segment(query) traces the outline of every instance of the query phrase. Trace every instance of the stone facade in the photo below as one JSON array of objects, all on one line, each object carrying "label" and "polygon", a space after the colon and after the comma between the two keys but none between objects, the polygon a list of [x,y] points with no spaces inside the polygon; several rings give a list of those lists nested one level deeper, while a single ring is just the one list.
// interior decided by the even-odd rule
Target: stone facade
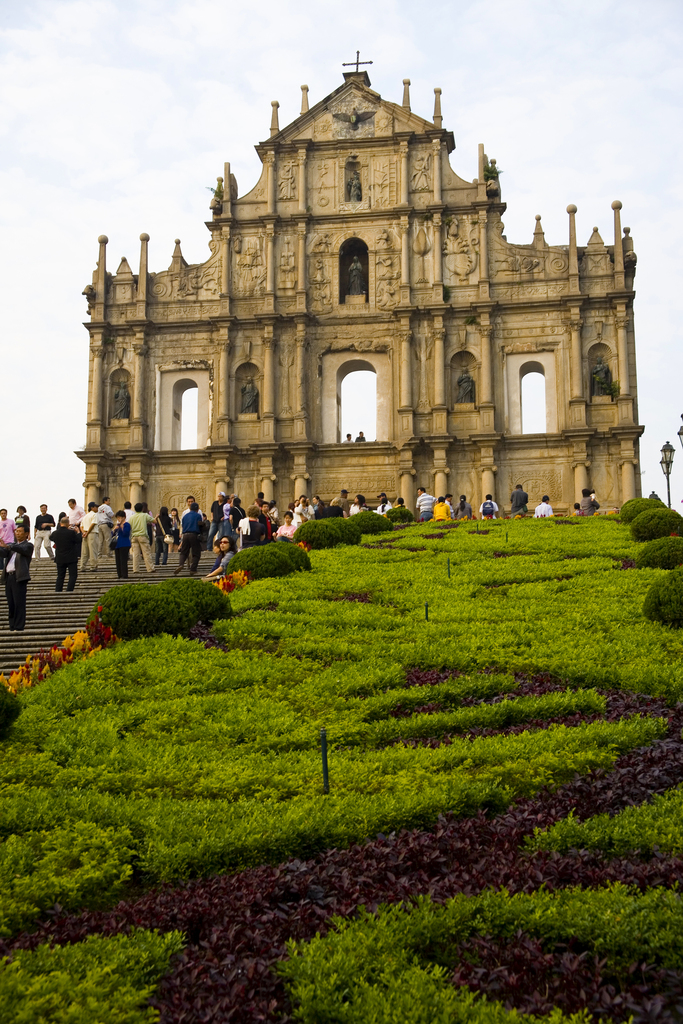
[{"label": "stone facade", "polygon": [[[299,119],[280,131],[274,102],[270,138],[256,147],[264,167],[258,183],[242,198],[227,163],[211,204],[209,259],[200,265],[187,265],[177,241],[169,269],[150,274],[147,264],[148,235],[142,234],[138,275],[124,258],[113,276],[106,268],[106,236],[101,236],[98,266],[85,290],[90,318],[90,380],[86,447],[78,453],[86,465],[86,499],[110,495],[117,507],[127,498],[180,507],[190,492],[207,508],[217,489],[237,492],[248,502],[259,489],[283,505],[302,492],[330,498],[344,485],[352,493],[401,495],[412,508],[417,484],[438,493],[465,493],[477,506],[488,491],[506,508],[513,485],[521,482],[534,502],[547,492],[555,508],[566,511],[589,484],[604,505],[617,505],[640,493],[635,347],[632,305],[636,258],[628,227],[622,236],[619,201],[613,203],[615,245],[605,245],[596,228],[585,248],[576,245],[575,207],[569,206],[569,245],[549,246],[538,218],[530,245],[507,243],[497,168],[479,146],[478,178],[466,182],[450,168],[453,134],[442,127],[439,89],[432,122],[411,112],[407,79],[402,104],[389,103],[372,90],[366,72],[346,73],[344,84],[309,110],[305,86]],[[339,395],[343,376],[356,369],[374,369],[378,379],[377,441],[362,446],[340,444]],[[546,386],[546,433],[522,434],[520,381],[530,371],[542,372]],[[199,390],[198,448],[180,451],[179,417],[183,391],[195,385]],[[596,383],[593,371],[601,358],[604,387]]]}]

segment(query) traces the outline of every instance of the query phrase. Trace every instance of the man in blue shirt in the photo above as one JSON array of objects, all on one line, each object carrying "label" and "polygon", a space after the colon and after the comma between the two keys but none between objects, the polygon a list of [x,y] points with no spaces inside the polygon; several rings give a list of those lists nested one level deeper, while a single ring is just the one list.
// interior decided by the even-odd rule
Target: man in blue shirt
[{"label": "man in blue shirt", "polygon": [[181,571],[190,554],[189,574],[194,575],[197,570],[201,554],[200,539],[203,517],[199,510],[198,502],[192,502],[189,511],[185,512],[182,519],[182,536],[179,557],[179,564],[174,574],[178,575]]}]

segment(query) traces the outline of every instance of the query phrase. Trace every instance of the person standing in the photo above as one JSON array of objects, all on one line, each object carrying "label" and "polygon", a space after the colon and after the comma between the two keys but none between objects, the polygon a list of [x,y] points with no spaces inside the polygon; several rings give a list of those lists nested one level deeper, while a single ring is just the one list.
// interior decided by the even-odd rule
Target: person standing
[{"label": "person standing", "polygon": [[109,497],[105,496],[97,510],[97,525],[99,532],[100,547],[99,552],[100,561],[112,555],[109,543],[112,537],[112,530],[114,526],[114,513],[112,508],[109,503]]},{"label": "person standing", "polygon": [[35,544],[33,557],[37,560],[40,559],[41,546],[44,546],[50,560],[54,561],[54,556],[50,541],[50,533],[55,527],[55,521],[53,516],[47,512],[48,506],[45,504],[40,504],[40,513],[36,518],[34,526],[34,538]]},{"label": "person standing", "polygon": [[223,519],[223,508],[227,497],[225,492],[218,492],[216,500],[211,504],[211,523],[207,543],[207,548],[211,549],[214,538],[219,531],[221,522]]},{"label": "person standing", "polygon": [[59,525],[51,534],[49,539],[55,548],[55,559],[57,570],[55,592],[62,592],[65,578],[68,570],[68,577],[67,592],[74,591],[78,573],[78,562],[80,547],[79,539],[80,534],[69,526],[69,518],[66,514],[59,518]]},{"label": "person standing", "polygon": [[482,518],[491,519],[495,519],[499,510],[496,502],[493,501],[491,493],[485,496],[485,500],[480,507],[479,512]]},{"label": "person standing", "polygon": [[234,495],[231,505],[231,509],[229,515],[232,530],[234,535],[237,536],[239,524],[239,522],[247,515],[241,505],[241,500],[238,496]]},{"label": "person standing", "polygon": [[351,506],[348,497],[348,489],[341,489],[340,494],[340,505],[342,509],[344,517],[347,518],[350,514],[350,510]]},{"label": "person standing", "polygon": [[125,501],[123,506],[127,521],[129,522],[132,517],[134,513],[131,502],[129,501]]},{"label": "person standing", "polygon": [[353,438],[351,433],[347,433],[343,443],[353,443]]},{"label": "person standing", "polygon": [[528,510],[528,493],[524,491],[521,484],[517,484],[511,495],[511,505],[510,516],[514,517],[518,515],[524,515]]},{"label": "person standing", "polygon": [[27,586],[30,579],[30,564],[33,553],[33,544],[29,541],[27,532],[23,524],[15,524],[15,541],[0,548],[0,553],[6,560],[6,565],[2,574],[8,608],[9,627],[10,631],[22,632],[25,627],[26,615]]},{"label": "person standing", "polygon": [[[0,546],[5,546],[14,542],[16,525],[14,521],[8,518],[7,508],[0,509]],[[4,569],[4,557],[0,556],[0,570]]]},{"label": "person standing", "polygon": [[582,498],[580,504],[581,511],[584,516],[588,516],[592,515],[599,510],[600,506],[596,500],[594,494],[589,489],[585,488],[582,491]]},{"label": "person standing", "polygon": [[535,508],[534,517],[536,518],[551,517],[554,515],[553,510],[550,504],[550,500],[548,495],[543,495],[541,503]]},{"label": "person standing", "polygon": [[355,439],[355,443],[362,443],[367,441],[363,431],[359,431],[358,435]]},{"label": "person standing", "polygon": [[435,497],[427,493],[425,487],[418,487],[417,494],[416,508],[418,513],[418,519],[421,523],[433,519],[433,508],[436,500]]},{"label": "person standing", "polygon": [[15,526],[20,524],[24,526],[27,540],[30,538],[30,518],[27,513],[26,507],[20,504],[17,508],[17,513],[15,516]]},{"label": "person standing", "polygon": [[163,566],[167,564],[169,547],[173,541],[172,526],[172,521],[167,507],[162,505],[155,520],[156,533],[155,554],[155,565],[159,565],[161,558]]},{"label": "person standing", "polygon": [[376,510],[377,514],[383,515],[389,510],[393,507],[391,502],[389,501],[385,492],[381,492],[378,496],[379,504]]},{"label": "person standing", "polygon": [[131,527],[130,523],[127,519],[125,510],[121,510],[116,513],[116,525],[113,531],[112,537],[116,539],[116,546],[114,552],[117,575],[120,579],[128,579],[128,567],[131,544]]},{"label": "person standing", "polygon": [[247,517],[240,522],[241,550],[264,543],[266,533],[266,529],[259,520],[259,509],[257,505],[252,505],[247,510]]},{"label": "person standing", "polygon": [[97,571],[99,552],[99,532],[97,524],[97,502],[89,502],[88,511],[80,521],[80,529],[83,540],[82,544],[81,569],[82,573],[89,565],[92,572]]},{"label": "person standing", "polygon": [[135,505],[134,512],[129,521],[131,529],[131,543],[133,559],[133,574],[138,573],[139,557],[141,554],[148,573],[154,572],[156,567],[152,564],[150,543],[147,528],[149,523],[153,522],[151,515],[143,511],[143,503],[138,501]]},{"label": "person standing", "polygon": [[170,516],[172,525],[171,532],[173,539],[172,551],[175,551],[179,549],[180,541],[180,520],[177,508],[172,508],[170,511]]},{"label": "person standing", "polygon": [[85,511],[83,507],[77,504],[76,499],[72,498],[68,500],[68,504],[70,511],[68,514],[70,528],[77,532],[79,548],[79,556],[82,549],[82,535],[80,529],[80,523],[85,515]]},{"label": "person standing", "polygon": [[182,523],[182,535],[179,558],[179,563],[173,575],[178,575],[181,571],[191,552],[191,557],[189,569],[189,575],[195,575],[201,556],[200,538],[203,516],[199,510],[198,502],[192,502],[191,507],[183,514]]}]

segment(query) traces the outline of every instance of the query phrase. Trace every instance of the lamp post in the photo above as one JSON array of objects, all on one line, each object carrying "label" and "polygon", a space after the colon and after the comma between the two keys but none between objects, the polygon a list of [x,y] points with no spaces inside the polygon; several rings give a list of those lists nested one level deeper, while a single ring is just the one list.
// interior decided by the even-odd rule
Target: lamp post
[{"label": "lamp post", "polygon": [[663,472],[666,478],[667,486],[667,503],[669,508],[671,508],[670,489],[670,477],[675,450],[673,446],[667,441],[660,451],[662,456],[660,463]]}]

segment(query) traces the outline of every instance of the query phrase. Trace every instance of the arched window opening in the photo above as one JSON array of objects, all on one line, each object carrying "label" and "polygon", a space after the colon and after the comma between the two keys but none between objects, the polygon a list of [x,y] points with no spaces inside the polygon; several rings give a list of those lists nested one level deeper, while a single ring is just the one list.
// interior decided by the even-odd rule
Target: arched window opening
[{"label": "arched window opening", "polygon": [[196,449],[198,445],[198,399],[199,395],[197,383],[191,379],[181,379],[174,383],[173,392],[172,449],[179,450]]},{"label": "arched window opening", "polygon": [[368,278],[369,268],[368,247],[361,239],[354,237],[345,241],[340,248],[339,255],[339,284],[340,304],[363,304],[368,302]]},{"label": "arched window opening", "polygon": [[345,442],[349,433],[353,442],[361,435],[368,441],[374,441],[376,437],[377,411],[377,376],[375,371],[369,368],[367,364],[363,364],[363,369],[352,369],[343,376],[338,394],[339,410],[340,440]]},{"label": "arched window opening", "polygon": [[522,433],[527,434],[547,433],[546,390],[545,374],[537,363],[523,369],[521,383],[521,405]]}]

